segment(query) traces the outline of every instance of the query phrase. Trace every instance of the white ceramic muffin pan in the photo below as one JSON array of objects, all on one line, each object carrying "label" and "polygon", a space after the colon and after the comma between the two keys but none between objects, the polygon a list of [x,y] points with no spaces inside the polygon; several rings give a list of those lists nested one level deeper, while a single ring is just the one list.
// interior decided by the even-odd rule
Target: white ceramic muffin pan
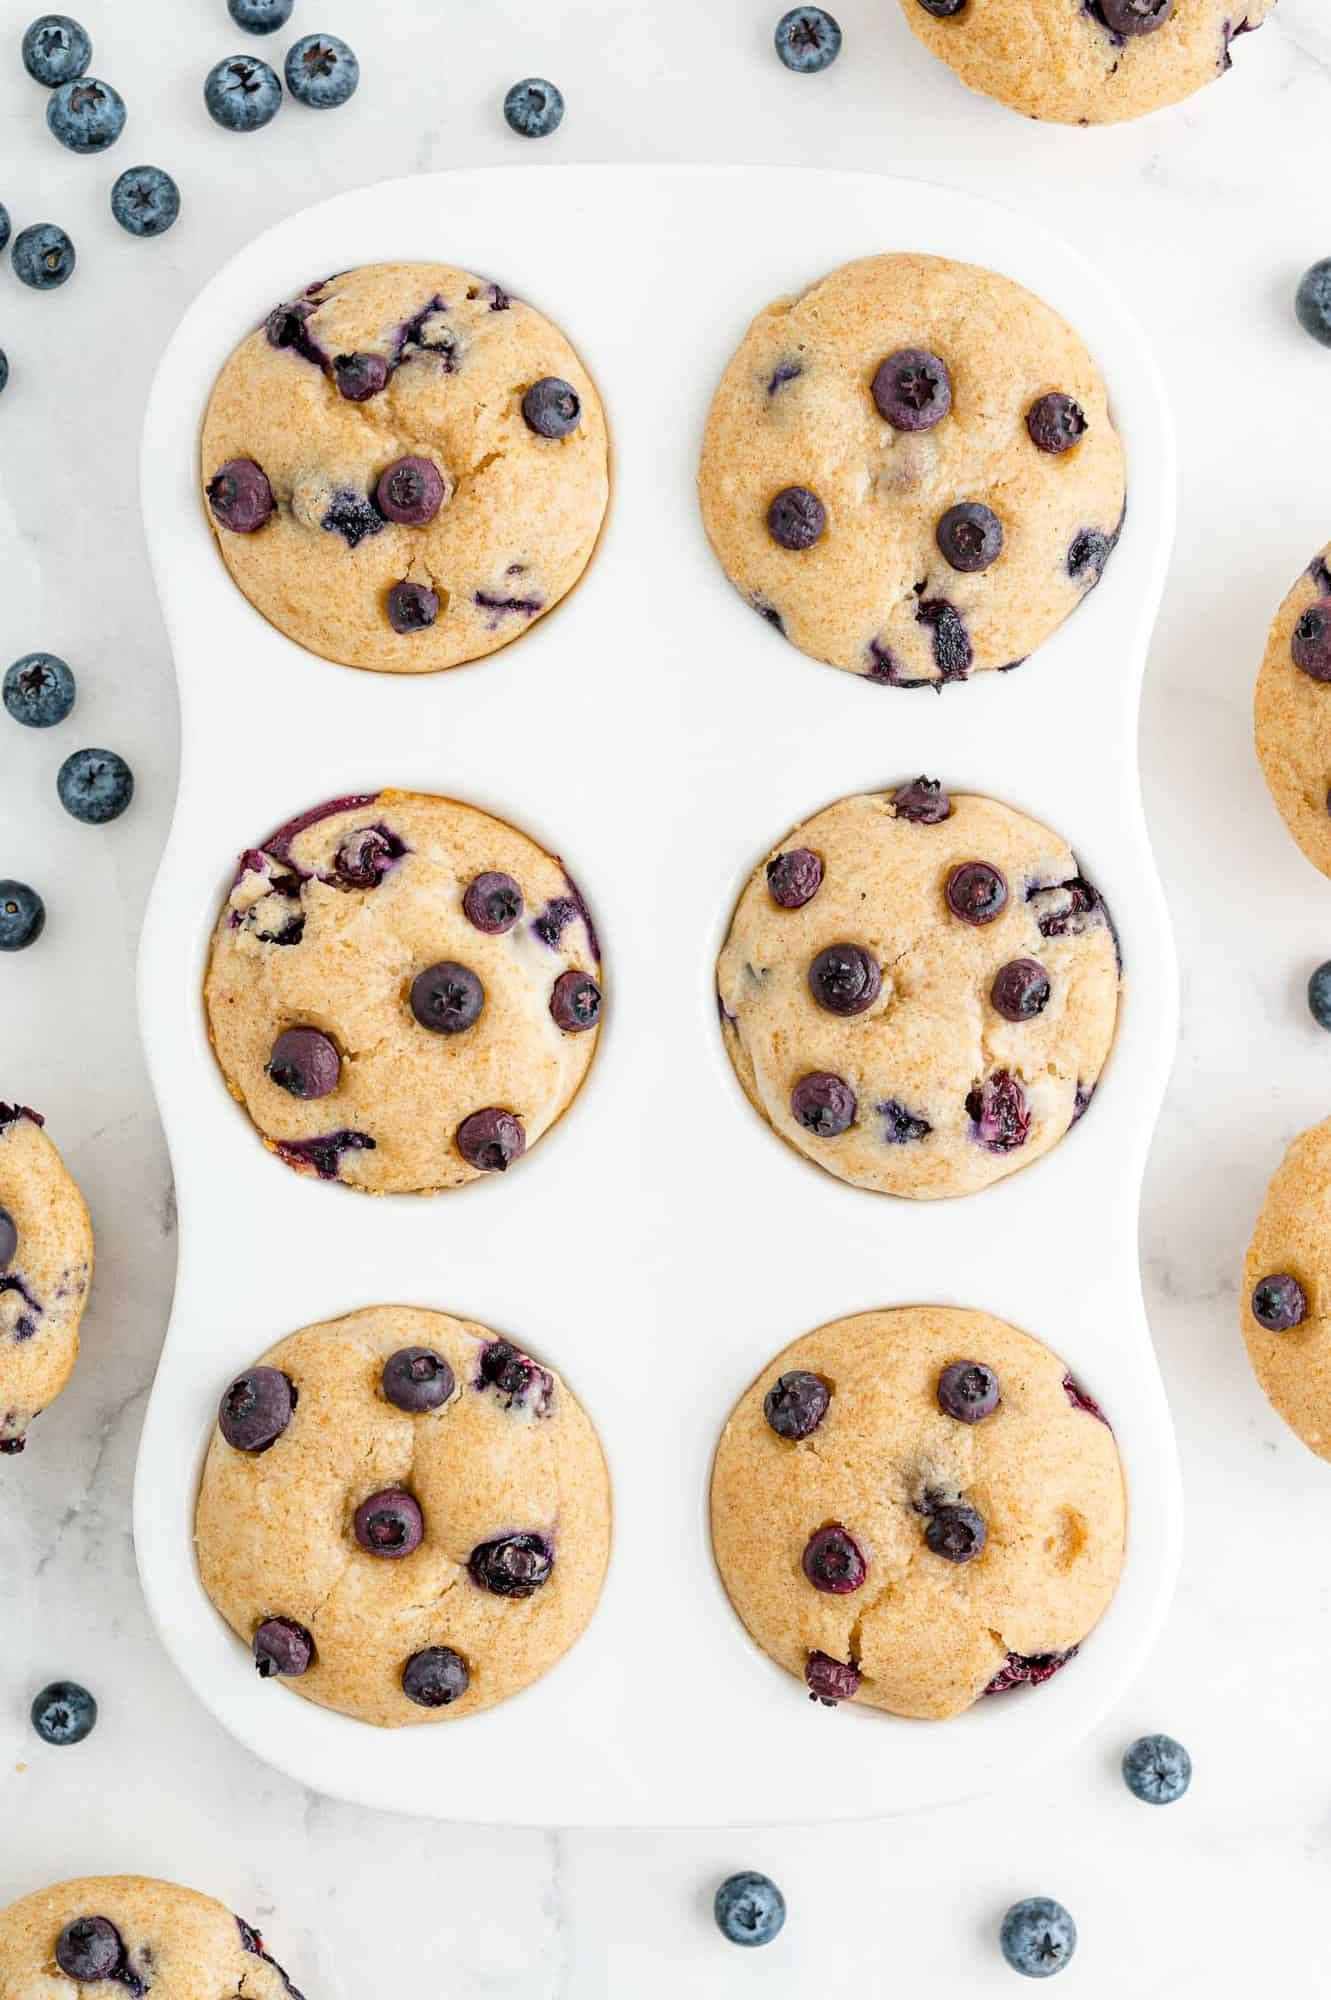
[{"label": "white ceramic muffin pan", "polygon": [[[371,1805],[456,1820],[534,1824],[745,1824],[847,1819],[928,1806],[1011,1781],[1072,1748],[1132,1679],[1158,1631],[1178,1565],[1180,1500],[1174,1440],[1140,1297],[1137,1238],[1140,1180],[1175,1041],[1177,972],[1139,800],[1136,743],[1140,678],[1170,552],[1175,485],[1170,417],[1142,335],[1092,269],[1025,220],[955,192],[873,177],[796,171],[537,168],[420,177],[344,195],[282,223],[236,257],[194,302],[166,351],[149,404],[141,464],[148,543],[181,682],[182,768],[178,807],[145,925],[140,966],[141,1026],[179,1185],[179,1278],[139,1457],[134,1520],[142,1581],[163,1642],[202,1701],[256,1754],[311,1786]],[[698,445],[712,389],[753,312],[853,257],[887,249],[927,251],[989,265],[1037,290],[1080,329],[1105,374],[1130,468],[1127,526],[1101,586],[1019,672],[909,695],[815,665],[778,637],[731,589],[706,545],[694,496]],[[233,1374],[289,1330],[372,1302],[441,1307],[510,1334],[565,1374],[598,1425],[615,1483],[614,1549],[602,1605],[581,1644],[535,1688],[481,1716],[385,1733],[337,1716],[258,1676],[200,1588],[191,1545],[195,1486],[219,1394]],[[1117,1600],[1076,1661],[1046,1686],[990,1699],[947,1724],[816,1706],[751,1643],[728,1606],[711,1558],[705,1506],[712,1448],[731,1404],[772,1354],[821,1322],[866,1308],[932,1300],[991,1309],[1052,1345],[1113,1419],[1131,1496],[1129,1548]],[[597,381],[611,422],[614,488],[607,528],[587,576],[564,605],[488,662],[421,679],[356,672],[307,655],[252,611],[218,559],[197,491],[197,436],[210,385],[231,348],[278,301],[331,270],[390,259],[444,259],[499,279],[565,328]],[[1127,968],[1117,1042],[1090,1113],[1045,1160],[970,1199],[920,1204],[859,1192],[802,1162],[744,1102],[718,1036],[712,967],[741,884],[771,844],[828,800],[923,774],[1009,801],[1065,834],[1111,905]],[[589,1081],[562,1123],[511,1173],[441,1197],[376,1199],[297,1175],[265,1151],[210,1055],[200,994],[210,932],[238,852],[318,800],[390,784],[453,795],[507,817],[563,856],[594,911],[605,949],[607,1020]]]}]

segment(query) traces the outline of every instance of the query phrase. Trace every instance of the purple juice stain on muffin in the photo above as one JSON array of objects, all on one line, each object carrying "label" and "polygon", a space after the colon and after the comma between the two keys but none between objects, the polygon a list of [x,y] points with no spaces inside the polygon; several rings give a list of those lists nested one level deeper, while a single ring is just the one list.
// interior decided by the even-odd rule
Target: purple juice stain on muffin
[{"label": "purple juice stain on muffin", "polygon": [[749,595],[746,600],[754,611],[782,637],[786,637],[784,619],[776,607],[760,595]]},{"label": "purple juice stain on muffin", "polygon": [[329,358],[310,333],[308,322],[317,308],[317,302],[311,295],[303,299],[280,304],[270,312],[265,322],[265,331],[268,344],[275,349],[292,351],[324,372],[330,367]]},{"label": "purple juice stain on muffin", "polygon": [[999,1694],[1018,1686],[1037,1687],[1047,1682],[1077,1655],[1080,1647],[1074,1646],[1066,1650],[1032,1655],[1023,1655],[1009,1651],[1005,1664],[983,1690],[984,1697]]},{"label": "purple juice stain on muffin", "polygon": [[558,949],[564,930],[575,920],[583,923],[593,958],[599,963],[600,955],[598,938],[589,909],[578,887],[565,870],[566,896],[551,899],[531,925],[532,933],[549,948]]},{"label": "purple juice stain on muffin", "polygon": [[453,372],[456,354],[456,339],[448,328],[431,328],[432,339],[426,337],[430,322],[449,310],[441,294],[434,294],[419,310],[400,325],[393,343],[392,358],[395,365],[412,358],[413,353],[430,353],[444,361],[444,372]]},{"label": "purple juice stain on muffin", "polygon": [[1066,1372],[1062,1379],[1062,1387],[1072,1407],[1091,1416],[1112,1430],[1109,1420],[1095,1399],[1088,1394],[1070,1372]]},{"label": "purple juice stain on muffin", "polygon": [[249,850],[242,858],[242,873],[256,851],[260,857],[270,856],[294,868],[296,864],[291,859],[290,849],[296,838],[310,827],[329,817],[348,811],[355,811],[376,804],[381,794],[377,792],[368,794],[345,795],[328,800],[310,808],[279,826],[256,850]]},{"label": "purple juice stain on muffin", "polygon": [[548,1417],[554,1405],[555,1387],[553,1378],[547,1370],[506,1340],[500,1339],[484,1344],[479,1358],[477,1375],[472,1385],[478,1391],[494,1390],[506,1410],[529,1408],[536,1417]]},{"label": "purple juice stain on muffin", "polygon": [[473,594],[473,601],[477,608],[487,613],[487,626],[492,631],[497,630],[507,615],[531,619],[544,609],[544,600],[536,596],[503,595],[488,591],[478,591]]},{"label": "purple juice stain on muffin", "polygon": [[385,525],[384,518],[366,495],[348,488],[340,490],[334,494],[320,521],[323,531],[339,533],[351,551],[359,546],[360,542],[381,533]]},{"label": "purple juice stain on muffin", "polygon": [[347,1152],[376,1150],[377,1142],[367,1134],[354,1130],[342,1129],[311,1138],[272,1141],[273,1150],[288,1164],[296,1168],[310,1168],[322,1180],[339,1179],[341,1158]]},{"label": "purple juice stain on muffin", "polygon": [[782,388],[802,375],[803,367],[801,363],[793,359],[783,359],[775,367],[768,381],[766,393],[769,398],[776,396]]},{"label": "purple juice stain on muffin", "polygon": [[1029,1136],[1032,1118],[1025,1092],[1019,1080],[1006,1070],[999,1070],[986,1077],[968,1093],[964,1106],[973,1126],[972,1136],[977,1143],[990,1152],[1001,1154],[1021,1148]]},{"label": "purple juice stain on muffin", "polygon": [[899,1100],[892,1099],[881,1102],[876,1106],[877,1113],[883,1120],[883,1139],[889,1145],[905,1145],[925,1138],[934,1130],[928,1120],[914,1114]]}]

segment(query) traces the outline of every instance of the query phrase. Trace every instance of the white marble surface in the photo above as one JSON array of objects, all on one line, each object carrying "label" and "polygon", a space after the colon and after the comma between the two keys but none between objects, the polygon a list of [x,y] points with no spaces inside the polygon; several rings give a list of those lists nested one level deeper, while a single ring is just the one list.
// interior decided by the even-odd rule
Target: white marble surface
[{"label": "white marble surface", "polygon": [[[14,372],[0,407],[0,656],[44,645],[67,655],[81,678],[75,718],[47,737],[0,724],[0,868],[42,888],[50,919],[39,947],[0,965],[0,1093],[41,1105],[91,1200],[100,1261],[81,1368],[21,1459],[0,1463],[0,1899],[85,1869],[158,1871],[209,1887],[265,1926],[311,2000],[444,1992],[469,2000],[620,1996],[928,1992],[943,2000],[1014,1990],[991,1940],[1006,1901],[1037,1890],[1061,1896],[1083,1927],[1072,1987],[1090,2000],[1312,1991],[1324,1977],[1324,1883],[1331,1856],[1331,1589],[1319,1546],[1331,1475],[1282,1429],[1250,1380],[1236,1328],[1236,1271],[1263,1185],[1288,1135],[1329,1109],[1331,1048],[1303,1011],[1302,980],[1331,949],[1331,890],[1296,854],[1270,808],[1250,748],[1250,689],[1269,616],[1301,565],[1331,533],[1331,360],[1293,327],[1288,300],[1299,271],[1331,246],[1324,210],[1331,151],[1331,26],[1323,0],[1285,0],[1221,86],[1140,126],[1084,133],[1034,126],[965,93],[912,40],[892,0],[841,0],[843,60],[823,79],[790,78],[771,57],[768,0],[495,0],[471,9],[434,0],[298,0],[295,27],[342,31],[359,48],[364,84],[350,108],[318,120],[289,105],[266,134],[236,140],[208,124],[198,94],[205,67],[242,43],[219,0],[83,0],[99,70],[123,89],[132,122],[111,157],[81,161],[55,147],[15,53],[29,0],[0,0],[0,194],[16,221],[60,220],[78,240],[76,279],[43,299],[0,272],[0,337]],[[1190,1516],[1183,1582],[1165,1637],[1141,1683],[1082,1755],[1016,1794],[928,1818],[850,1830],[625,1837],[469,1831],[360,1813],[300,1790],[256,1764],[205,1716],[157,1650],[138,1592],[127,1515],[135,1441],[172,1291],[174,1214],[169,1170],[136,1045],[131,975],[139,918],[172,804],[175,720],[172,674],[138,534],[134,468],[142,399],[163,338],[202,279],[254,231],[324,193],[410,170],[522,159],[497,110],[507,82],[532,71],[561,81],[570,110],[542,159],[771,160],[882,169],[984,189],[1044,220],[1101,262],[1152,330],[1177,408],[1183,475],[1178,555],[1151,663],[1142,731],[1147,801],[1184,961],[1184,1029],[1171,1095],[1152,1158],[1142,1236],[1149,1304],[1180,1432]],[[750,1957],[721,1944],[706,1913],[712,1883],[734,1865],[765,1867],[785,1885],[792,1915],[779,1945]],[[54,770],[84,741],[121,748],[139,776],[133,811],[107,831],[77,827],[54,803]],[[1153,1815],[1126,1796],[1113,1768],[1123,1741],[1156,1726],[1190,1743],[1199,1775],[1184,1807]],[[183,220],[162,243],[135,244],[113,227],[105,202],[115,171],[143,158],[170,166],[184,189]],[[99,1731],[78,1751],[47,1751],[26,1728],[31,1691],[57,1673],[85,1679],[103,1702]],[[245,1245],[236,1243],[235,1310],[245,1310]],[[1092,757],[1070,706],[1067,755]]]}]

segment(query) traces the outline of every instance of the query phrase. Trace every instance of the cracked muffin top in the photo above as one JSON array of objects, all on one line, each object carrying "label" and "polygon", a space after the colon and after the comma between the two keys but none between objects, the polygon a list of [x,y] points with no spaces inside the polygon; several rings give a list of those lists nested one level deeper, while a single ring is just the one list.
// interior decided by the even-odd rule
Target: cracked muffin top
[{"label": "cracked muffin top", "polygon": [[93,1275],[93,1239],[86,1205],[37,1113],[24,1106],[0,1103],[0,1454],[22,1452],[28,1425],[67,1383],[78,1354],[80,1324]]},{"label": "cracked muffin top", "polygon": [[503,1700],[546,1673],[579,1637],[594,1613],[610,1550],[610,1491],[605,1463],[593,1424],[555,1373],[479,1325],[422,1309],[382,1306],[302,1329],[281,1341],[226,1389],[205,1466],[196,1510],[196,1539],[203,1586],[264,1677],[281,1677],[312,1701],[372,1724],[393,1727],[467,1715]]},{"label": "cracked muffin top", "polygon": [[818,1166],[860,1187],[910,1198],[972,1193],[1036,1160],[1062,1138],[1090,1102],[1114,1036],[1120,982],[1116,939],[1105,903],[1062,838],[1009,806],[978,795],[949,795],[937,781],[921,777],[893,791],[843,798],[798,827],[756,868],[740,899],[718,962],[718,998],[724,1042],[747,1097],[778,1134]]},{"label": "cracked muffin top", "polygon": [[923,1720],[955,1716],[979,1697],[1046,1680],[1070,1660],[1114,1595],[1123,1557],[1126,1502],[1117,1448],[1107,1420],[1054,1354],[1035,1339],[989,1314],[945,1306],[868,1312],[829,1324],[793,1343],[750,1385],[727,1422],[716,1451],[711,1486],[711,1530],[716,1559],[731,1603],[756,1643],[823,1703],[847,1700]]},{"label": "cracked muffin top", "polygon": [[201,469],[206,510],[228,569],[251,603],[287,636],[333,662],[386,672],[434,672],[488,655],[518,636],[571,589],[591,557],[608,500],[608,449],[604,418],[595,387],[563,334],[540,313],[496,284],[450,266],[420,263],[366,266],[322,281],[276,307],[230,356],[212,392],[203,427]]}]

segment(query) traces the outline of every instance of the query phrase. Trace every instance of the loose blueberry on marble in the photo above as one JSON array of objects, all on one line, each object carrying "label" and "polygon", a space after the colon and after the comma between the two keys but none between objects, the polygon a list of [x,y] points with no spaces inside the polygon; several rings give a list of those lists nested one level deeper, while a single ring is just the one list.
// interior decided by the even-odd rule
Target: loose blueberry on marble
[{"label": "loose blueberry on marble", "polygon": [[854,1125],[857,1114],[857,1100],[854,1090],[843,1078],[829,1072],[812,1072],[799,1079],[792,1089],[790,1099],[791,1114],[800,1126],[814,1136],[821,1138],[837,1137]]},{"label": "loose blueberry on marble", "polygon": [[1310,1011],[1321,1028],[1331,1031],[1331,961],[1326,961],[1317,967],[1309,978],[1307,990],[1307,1000]]},{"label": "loose blueberry on marble", "polygon": [[367,1553],[390,1560],[397,1560],[411,1555],[422,1541],[424,1524],[421,1509],[413,1496],[401,1489],[386,1489],[370,1496],[357,1507],[352,1521],[356,1543]]},{"label": "loose blueberry on marble", "polygon": [[474,1547],[468,1561],[468,1571],[474,1583],[495,1595],[518,1600],[529,1598],[549,1580],[554,1564],[554,1552],[545,1538],[534,1532],[522,1531],[508,1534]]},{"label": "loose blueberry on marble", "polygon": [[463,1160],[481,1172],[502,1172],[525,1151],[526,1137],[522,1122],[513,1112],[500,1107],[486,1107],[463,1120],[456,1133],[456,1143]]},{"label": "loose blueberry on marble", "polygon": [[274,1042],[266,1070],[273,1083],[298,1099],[317,1099],[329,1095],[337,1088],[341,1070],[341,1058],[334,1042],[320,1031],[309,1027],[283,1029]]},{"label": "loose blueberry on marble", "polygon": [[1291,657],[1295,667],[1317,682],[1331,682],[1331,608],[1319,602],[1305,609],[1296,622],[1291,637]]},{"label": "loose blueberry on marble", "polygon": [[436,517],[447,496],[445,481],[438,468],[429,459],[412,455],[395,460],[381,475],[376,487],[376,502],[381,513],[389,520],[401,525],[418,526],[427,524]]},{"label": "loose blueberry on marble", "polygon": [[18,1229],[13,1217],[7,1209],[0,1207],[0,1271],[6,1270],[12,1263],[17,1251],[18,1243]]},{"label": "loose blueberry on marble", "polygon": [[4,250],[9,241],[11,230],[11,220],[8,209],[0,202],[0,251]]},{"label": "loose blueberry on marble", "polygon": [[34,943],[41,934],[45,921],[45,907],[41,896],[28,885],[13,879],[0,879],[0,951],[12,952],[24,949]]},{"label": "loose blueberry on marble", "polygon": [[937,1387],[937,1401],[943,1413],[963,1423],[974,1424],[992,1415],[999,1405],[1000,1391],[997,1377],[993,1370],[981,1362],[963,1360],[947,1365],[940,1375]]},{"label": "loose blueberry on marble", "polygon": [[294,0],[228,0],[228,10],[234,23],[245,31],[257,34],[267,34],[277,31],[287,23],[293,10]]},{"label": "loose blueberry on marble", "polygon": [[881,362],[873,378],[871,393],[880,416],[895,429],[907,432],[920,432],[932,428],[948,414],[952,406],[952,384],[947,368],[940,358],[926,350],[907,348],[892,353]]},{"label": "loose blueberry on marble", "polygon": [[1001,869],[979,860],[959,864],[951,870],[945,886],[945,898],[951,912],[966,923],[979,926],[987,924],[1000,917],[1008,903],[1008,885]]},{"label": "loose blueberry on marble", "polygon": [[1192,1761],[1185,1747],[1168,1735],[1156,1733],[1137,1738],[1125,1751],[1122,1760],[1122,1773],[1125,1783],[1134,1796],[1146,1803],[1157,1805],[1169,1805],[1183,1797],[1191,1783]]},{"label": "loose blueberry on marble", "polygon": [[506,94],[503,105],[503,114],[510,128],[518,135],[529,138],[544,138],[554,133],[563,120],[565,104],[561,90],[547,79],[530,77],[513,84]]},{"label": "loose blueberry on marble", "polygon": [[366,402],[384,390],[391,376],[391,363],[382,355],[368,351],[356,351],[335,356],[332,363],[333,377],[341,397],[354,403]]},{"label": "loose blueberry on marble", "polygon": [[206,493],[213,516],[219,525],[234,533],[252,533],[264,526],[273,512],[274,500],[268,478],[255,461],[239,457],[224,464],[207,484]]},{"label": "loose blueberry on marble", "polygon": [[967,1094],[965,1108],[974,1126],[974,1136],[978,1144],[991,1152],[1004,1153],[1017,1149],[1025,1143],[1029,1135],[1031,1116],[1024,1089],[1018,1079],[1006,1070],[999,1070],[988,1076]]},{"label": "loose blueberry on marble", "polygon": [[1031,440],[1041,451],[1059,456],[1078,444],[1087,431],[1087,424],[1083,409],[1072,398],[1060,391],[1051,391],[1037,399],[1027,411],[1026,426]]},{"label": "loose blueberry on marble", "polygon": [[234,1449],[254,1456],[265,1452],[283,1435],[290,1423],[297,1399],[295,1387],[282,1371],[266,1365],[260,1365],[239,1375],[226,1390],[219,1405],[218,1423],[223,1439]]},{"label": "loose blueberry on marble", "polygon": [[94,1915],[73,1919],[62,1928],[56,1941],[54,1957],[58,1968],[74,1981],[94,1983],[115,1978],[124,1967],[124,1945],[119,1933],[109,1919]]},{"label": "loose blueberry on marble", "polygon": [[1299,324],[1320,344],[1331,347],[1331,257],[1315,262],[1304,274],[1296,292],[1295,309]]},{"label": "loose blueberry on marble", "polygon": [[359,83],[359,62],[349,45],[335,35],[311,34],[297,40],[287,53],[284,72],[287,88],[295,100],[313,109],[337,108],[346,103],[354,93]]},{"label": "loose blueberry on marble", "polygon": [[938,781],[922,776],[899,788],[893,793],[892,802],[897,817],[921,825],[935,825],[943,822],[950,817],[953,810],[951,798]]},{"label": "loose blueberry on marble", "polygon": [[521,890],[512,877],[497,871],[484,871],[473,879],[464,893],[463,908],[467,920],[479,931],[492,935],[502,935],[512,930],[522,915],[524,904]]},{"label": "loose blueberry on marble", "polygon": [[1028,957],[1007,962],[996,974],[991,987],[990,998],[995,1011],[1012,1023],[1020,1023],[1038,1016],[1048,1003],[1051,993],[1051,982],[1048,974],[1038,962]]},{"label": "loose blueberry on marble", "polygon": [[441,1646],[423,1649],[410,1657],[403,1667],[401,1679],[404,1695],[419,1706],[437,1708],[449,1705],[465,1693],[469,1684],[469,1672],[465,1659],[453,1649]]},{"label": "loose blueberry on marble", "polygon": [[179,216],[180,206],[179,190],[172,176],[164,170],[152,165],[142,165],[127,169],[118,177],[112,188],[110,201],[113,217],[128,233],[141,237],[158,237],[171,228]]},{"label": "loose blueberry on marble", "polygon": [[92,46],[90,37],[78,21],[66,15],[44,14],[33,21],[24,34],[22,42],[22,58],[28,74],[38,83],[52,89],[75,79],[85,72],[91,60]]},{"label": "loose blueberry on marble", "polygon": [[6,671],[3,682],[3,705],[12,718],[26,727],[45,728],[57,725],[66,718],[74,705],[76,690],[75,677],[65,661],[52,653],[34,652],[16,659]]},{"label": "loose blueberry on marble", "polygon": [[314,1659],[314,1643],[307,1629],[293,1619],[277,1616],[263,1621],[255,1632],[252,1643],[252,1651],[259,1677],[299,1677],[307,1671]]},{"label": "loose blueberry on marble", "polygon": [[881,972],[877,961],[868,950],[855,944],[839,943],[827,947],[816,955],[809,968],[808,983],[811,994],[817,1004],[828,1012],[844,1017],[858,1015],[874,1003],[881,989]]},{"label": "loose blueberry on marble", "polygon": [[565,1033],[582,1033],[596,1026],[600,1018],[601,992],[598,984],[590,975],[571,970],[560,975],[553,988],[550,1004],[550,1012],[557,1026]]},{"label": "loose blueberry on marble", "polygon": [[1003,550],[1003,529],[997,517],[988,507],[976,502],[961,502],[948,509],[937,523],[936,540],[941,553],[952,568],[963,573],[979,573],[989,568]]},{"label": "loose blueberry on marble", "polygon": [[384,1364],[380,1381],[384,1396],[393,1406],[410,1414],[422,1414],[442,1407],[454,1393],[455,1381],[453,1370],[444,1356],[431,1348],[416,1346],[395,1351]]},{"label": "loose blueberry on marble", "polygon": [[81,76],[57,87],[48,99],[46,116],[48,128],[54,137],[69,150],[85,155],[102,152],[118,139],[124,127],[126,112],[123,100],[113,86],[93,77]]},{"label": "loose blueberry on marble", "polygon": [[12,266],[20,281],[31,288],[44,291],[59,288],[72,275],[76,262],[75,246],[65,231],[53,223],[28,225],[14,240],[11,255]]},{"label": "loose blueberry on marble", "polygon": [[1025,1899],[1011,1906],[1003,1918],[1000,1933],[1000,1945],[1005,1960],[1014,1971],[1027,1977],[1044,1978],[1063,1971],[1076,1950],[1077,1932],[1072,1916],[1057,1902],[1044,1896]]},{"label": "loose blueberry on marble", "polygon": [[753,1871],[744,1871],[730,1876],[719,1885],[714,1896],[714,1917],[719,1930],[729,1942],[746,1947],[756,1947],[771,1943],[782,1929],[786,1918],[786,1903],[781,1891],[766,1875]]},{"label": "loose blueberry on marble", "polygon": [[826,510],[817,495],[803,486],[792,486],[779,491],[771,501],[767,513],[767,525],[770,538],[781,548],[794,552],[803,552],[818,542],[826,531],[827,521]]},{"label": "loose blueberry on marble", "polygon": [[42,1741],[53,1746],[62,1747],[79,1743],[86,1739],[96,1725],[98,1710],[96,1700],[85,1687],[70,1681],[57,1681],[46,1686],[32,1699],[30,1717],[33,1728]]},{"label": "loose blueberry on marble", "polygon": [[117,753],[103,749],[90,748],[74,752],[63,763],[57,776],[57,789],[61,803],[72,816],[88,824],[105,824],[119,817],[128,807],[133,797],[134,781],[128,764]]},{"label": "loose blueberry on marble", "polygon": [[214,121],[225,129],[236,132],[250,132],[266,126],[281,108],[282,86],[274,70],[267,64],[253,57],[242,55],[224,59],[210,70],[204,82],[205,104]]},{"label": "loose blueberry on marble", "polygon": [[855,1665],[838,1660],[818,1649],[808,1653],[804,1673],[811,1700],[832,1708],[843,1700],[853,1699],[858,1692],[862,1681],[862,1674]]},{"label": "loose blueberry on marble", "polygon": [[842,31],[836,19],[820,6],[806,6],[792,9],[778,20],[774,33],[776,53],[787,68],[801,74],[819,73],[831,65],[840,53],[842,42]]},{"label": "loose blueberry on marble", "polygon": [[1252,1315],[1262,1327],[1271,1332],[1286,1332],[1301,1324],[1308,1314],[1308,1303],[1303,1288],[1293,1276],[1284,1273],[1267,1275],[1255,1286],[1251,1300]]},{"label": "loose blueberry on marble", "polygon": [[769,893],[773,902],[783,909],[794,910],[806,906],[818,892],[823,878],[823,862],[817,854],[806,848],[797,848],[778,855],[766,865],[766,875]]},{"label": "loose blueberry on marble", "polygon": [[427,586],[405,578],[390,588],[385,599],[388,620],[395,632],[405,635],[426,629],[433,625],[439,613],[440,601],[438,594]]},{"label": "loose blueberry on marble", "polygon": [[960,1503],[950,1503],[932,1507],[925,1529],[925,1543],[934,1554],[951,1563],[964,1565],[981,1554],[987,1539],[987,1527],[982,1517],[975,1509]]},{"label": "loose blueberry on marble", "polygon": [[768,1391],[764,1399],[764,1415],[769,1426],[776,1435],[790,1442],[799,1442],[813,1434],[822,1422],[830,1406],[831,1390],[822,1378],[808,1370],[794,1370],[781,1375]]},{"label": "loose blueberry on marble", "polygon": [[1100,11],[1107,26],[1114,35],[1133,37],[1150,33],[1164,25],[1174,12],[1175,0],[1100,0]]},{"label": "loose blueberry on marble", "polygon": [[863,1586],[867,1573],[867,1564],[862,1552],[848,1531],[838,1523],[830,1523],[815,1531],[809,1538],[802,1556],[802,1567],[805,1577],[814,1588],[826,1594],[848,1595]]},{"label": "loose blueberry on marble", "polygon": [[534,382],[524,393],[521,406],[524,420],[530,430],[537,435],[550,440],[562,439],[578,427],[581,413],[580,399],[572,386],[562,378],[544,377]]},{"label": "loose blueberry on marble", "polygon": [[410,991],[411,1011],[419,1024],[435,1033],[453,1035],[471,1028],[479,1018],[485,1003],[484,987],[478,976],[467,967],[452,961],[439,961],[415,976]]}]

